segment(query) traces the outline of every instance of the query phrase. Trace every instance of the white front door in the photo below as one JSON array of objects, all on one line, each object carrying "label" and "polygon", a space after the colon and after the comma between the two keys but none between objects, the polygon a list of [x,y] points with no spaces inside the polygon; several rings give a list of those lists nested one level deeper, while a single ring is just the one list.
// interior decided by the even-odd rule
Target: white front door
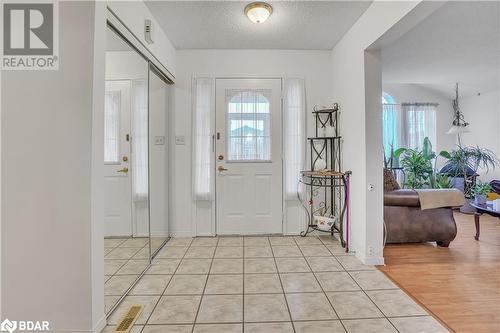
[{"label": "white front door", "polygon": [[282,126],[281,103],[281,79],[216,79],[216,164],[216,210],[218,234],[267,234],[282,233]]},{"label": "white front door", "polygon": [[104,212],[105,236],[132,236],[131,194],[130,161],[130,133],[131,113],[130,80],[124,80],[122,81],[106,81],[105,100],[104,143]]}]

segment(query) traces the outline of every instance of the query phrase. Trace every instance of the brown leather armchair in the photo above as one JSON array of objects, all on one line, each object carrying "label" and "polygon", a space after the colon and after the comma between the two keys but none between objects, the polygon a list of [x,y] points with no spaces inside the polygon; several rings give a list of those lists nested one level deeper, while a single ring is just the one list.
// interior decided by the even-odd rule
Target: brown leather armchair
[{"label": "brown leather armchair", "polygon": [[394,179],[390,180],[387,178],[393,176],[391,171],[384,171],[384,178],[385,182],[384,187],[384,221],[386,229],[386,243],[408,243],[436,241],[438,246],[448,247],[451,241],[456,237],[457,229],[453,215],[452,208],[440,208],[421,210],[418,194],[414,190],[406,189],[400,189]]}]

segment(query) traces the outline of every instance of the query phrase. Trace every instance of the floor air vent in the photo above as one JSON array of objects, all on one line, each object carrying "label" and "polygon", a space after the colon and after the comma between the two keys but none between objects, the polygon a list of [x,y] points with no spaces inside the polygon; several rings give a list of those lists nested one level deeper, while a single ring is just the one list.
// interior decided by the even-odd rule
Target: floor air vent
[{"label": "floor air vent", "polygon": [[117,333],[128,333],[141,313],[143,309],[143,305],[134,305],[132,306],[131,306],[117,326],[114,332]]}]

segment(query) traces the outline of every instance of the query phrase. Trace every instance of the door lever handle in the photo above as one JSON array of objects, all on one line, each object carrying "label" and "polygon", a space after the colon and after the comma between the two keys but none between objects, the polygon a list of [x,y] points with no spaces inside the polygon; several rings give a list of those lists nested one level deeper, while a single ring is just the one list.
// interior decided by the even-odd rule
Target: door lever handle
[{"label": "door lever handle", "polygon": [[119,170],[117,170],[117,172],[126,173],[128,173],[129,169],[126,167],[123,168]]},{"label": "door lever handle", "polygon": [[223,167],[224,166],[219,166],[218,169],[219,172],[225,171],[229,170]]}]

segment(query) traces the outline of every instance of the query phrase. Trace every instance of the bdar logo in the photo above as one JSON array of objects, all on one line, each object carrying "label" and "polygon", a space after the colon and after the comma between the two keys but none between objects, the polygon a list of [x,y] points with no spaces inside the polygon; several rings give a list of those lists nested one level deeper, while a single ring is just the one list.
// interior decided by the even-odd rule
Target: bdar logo
[{"label": "bdar logo", "polygon": [[13,321],[8,320],[10,319],[5,319],[0,325],[0,331],[8,331],[9,333],[13,333],[17,328],[17,322]]}]

